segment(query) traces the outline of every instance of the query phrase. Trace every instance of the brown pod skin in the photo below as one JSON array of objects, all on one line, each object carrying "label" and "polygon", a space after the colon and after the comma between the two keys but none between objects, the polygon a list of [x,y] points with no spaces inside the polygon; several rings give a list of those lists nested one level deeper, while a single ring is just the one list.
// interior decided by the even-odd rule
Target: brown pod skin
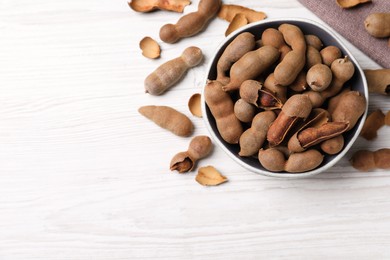
[{"label": "brown pod skin", "polygon": [[330,45],[322,49],[320,52],[322,59],[323,64],[328,65],[326,66],[331,66],[332,62],[336,60],[337,59],[341,58],[342,54],[339,48],[335,46]]},{"label": "brown pod skin", "polygon": [[385,125],[390,126],[390,112],[389,110],[386,114],[385,119]]},{"label": "brown pod skin", "polygon": [[243,129],[241,124],[234,114],[234,105],[230,95],[222,90],[222,84],[217,81],[209,81],[206,85],[204,91],[204,97],[206,102],[212,114],[216,121],[217,128],[222,138],[228,143],[233,144],[237,144],[242,133],[243,133]]},{"label": "brown pod skin", "polygon": [[349,91],[341,96],[338,104],[331,115],[333,122],[344,122],[349,123],[348,131],[354,127],[358,120],[363,114],[366,108],[366,100],[364,96],[360,93],[356,91]]},{"label": "brown pod skin", "polygon": [[290,85],[288,87],[295,92],[299,93],[305,91],[308,87],[308,85],[306,81],[306,75],[307,75],[305,71],[303,69],[298,75],[294,82]]},{"label": "brown pod skin", "polygon": [[299,52],[293,50],[289,52],[288,52],[284,58],[276,67],[274,71],[275,79],[277,84],[283,86],[287,86],[293,83],[303,68],[305,64],[305,53],[303,54]]},{"label": "brown pod skin", "polygon": [[376,93],[384,95],[390,95],[390,69],[378,69],[376,70],[364,70],[365,75],[367,80],[368,88],[369,92],[374,93]]},{"label": "brown pod skin", "polygon": [[161,27],[159,35],[161,40],[167,43],[174,43],[183,38],[189,37],[199,33],[205,28],[211,18],[215,16],[219,10],[221,5],[221,0],[201,0],[198,5],[198,11],[190,13],[181,17],[176,24],[167,24]]},{"label": "brown pod skin", "polygon": [[326,98],[332,97],[338,94],[341,90],[344,84],[350,79],[351,79],[354,74],[355,70],[355,68],[353,64],[349,59],[347,56],[346,57],[335,60],[331,65],[331,69],[333,77],[332,76],[332,81],[328,88],[323,91],[322,95]]},{"label": "brown pod skin", "polygon": [[332,138],[324,141],[325,142],[322,142],[320,146],[321,150],[327,154],[332,155],[339,153],[343,148],[344,146],[344,139],[343,135],[339,135],[337,136]]},{"label": "brown pod skin", "polygon": [[277,85],[287,86],[293,83],[299,73],[303,68],[305,64],[306,56],[306,43],[305,38],[301,30],[297,26],[289,24],[281,24],[278,29],[283,35],[284,39],[287,44],[291,46],[292,51],[288,52],[284,58],[276,67],[274,71],[275,78]]},{"label": "brown pod skin", "polygon": [[328,104],[328,106],[327,111],[331,114],[332,114],[338,105],[341,97],[345,94],[351,91],[350,89],[346,89],[342,91],[342,92],[335,96],[329,99]]},{"label": "brown pod skin", "polygon": [[227,85],[223,86],[224,91],[228,91],[235,90],[239,89],[241,84],[246,80],[256,78],[267,69],[274,63],[276,62],[279,57],[279,51],[271,46],[264,46],[258,49],[247,53],[236,62],[232,66],[230,72],[230,81]]},{"label": "brown pod skin", "polygon": [[390,149],[385,148],[372,152],[373,151],[363,150],[357,151],[352,157],[350,161],[352,166],[356,169],[360,171],[369,171],[373,170],[377,168],[382,169],[390,169]]},{"label": "brown pod skin", "polygon": [[306,63],[305,67],[307,71],[308,70],[312,67],[317,64],[322,64],[322,58],[320,52],[314,47],[310,45],[307,46],[306,57]]},{"label": "brown pod skin", "polygon": [[307,73],[306,78],[308,84],[311,88],[311,89],[315,91],[320,92],[326,89],[330,84],[332,80],[332,73],[331,69],[327,66],[323,64],[316,64],[309,69]]},{"label": "brown pod skin", "polygon": [[381,127],[385,125],[385,116],[381,110],[377,109],[369,115],[367,117],[362,129],[360,133],[360,137],[361,136],[367,140],[372,140],[376,138],[377,136],[377,132]]},{"label": "brown pod skin", "polygon": [[256,107],[251,104],[247,103],[246,101],[242,99],[238,99],[234,105],[234,113],[237,118],[242,122],[247,123],[251,122],[255,115],[257,110]]},{"label": "brown pod skin", "polygon": [[259,92],[263,87],[263,86],[259,81],[253,80],[249,79],[251,80],[246,80],[241,84],[239,92],[240,97],[248,103],[258,107],[258,104]]},{"label": "brown pod skin", "polygon": [[332,80],[328,88],[319,93],[312,93],[316,91],[311,90],[303,93],[308,96],[311,101],[314,108],[320,107],[324,103],[326,99],[334,96],[338,94],[342,90],[344,83],[348,81],[353,75],[355,71],[355,68],[352,62],[347,57],[338,59],[333,62],[331,66],[332,75]]},{"label": "brown pod skin", "polygon": [[286,43],[284,40],[283,35],[281,32],[276,29],[272,28],[267,28],[262,34],[261,38],[262,40],[262,44],[265,45],[269,45],[274,47],[279,50],[281,54],[280,61],[283,60],[283,59],[288,52],[292,50],[291,49]]},{"label": "brown pod skin", "polygon": [[161,65],[145,79],[144,83],[146,92],[153,95],[160,95],[178,82],[190,68],[194,67],[200,64],[203,58],[203,55],[201,49],[194,47],[189,47],[185,49],[180,57],[173,59]]},{"label": "brown pod skin", "polygon": [[287,88],[276,84],[275,83],[274,73],[270,73],[264,82],[264,87],[270,91],[283,103],[285,103],[287,99]]},{"label": "brown pod skin", "polygon": [[283,152],[278,149],[274,148],[270,148],[266,150],[262,149],[259,151],[258,158],[262,166],[266,169],[273,172],[277,172],[284,171],[292,173],[296,173],[305,172],[316,168],[322,163],[323,159],[323,155],[318,151],[313,149],[300,153],[294,153],[290,155],[286,161],[286,156]]},{"label": "brown pod skin", "polygon": [[266,138],[267,132],[271,123],[275,120],[276,116],[272,111],[265,111],[257,114],[253,119],[252,123],[251,128],[247,129],[241,136],[239,141],[240,149],[239,156],[251,156],[255,154],[259,151],[263,144]]},{"label": "brown pod skin", "polygon": [[212,144],[211,139],[207,136],[195,136],[191,141],[189,145],[188,150],[184,152],[180,152],[173,157],[170,163],[170,171],[176,170],[180,173],[189,172],[187,171],[192,171],[197,161],[209,155],[212,149]]},{"label": "brown pod skin", "polygon": [[305,35],[305,40],[307,45],[309,45],[313,47],[319,51],[322,49],[323,45],[322,41],[316,36],[314,35]]},{"label": "brown pod skin", "polygon": [[284,170],[288,172],[293,173],[305,172],[316,168],[321,164],[323,160],[323,155],[318,151],[313,149],[300,153],[292,153],[286,162]]},{"label": "brown pod skin", "polygon": [[273,172],[280,172],[284,170],[284,168],[286,161],[285,155],[279,150],[275,148],[268,148],[270,149],[263,150],[263,149],[259,150],[258,157],[260,164],[266,169]]},{"label": "brown pod skin", "polygon": [[385,38],[390,36],[390,13],[372,13],[365,19],[364,23],[366,31],[371,35],[377,38]]},{"label": "brown pod skin", "polygon": [[240,34],[228,45],[219,59],[217,65],[217,80],[221,82],[224,85],[228,84],[230,78],[226,76],[226,72],[230,70],[231,66],[242,57],[246,53],[253,50],[255,46],[255,40],[254,35],[248,32],[245,32]]},{"label": "brown pod skin", "polygon": [[170,107],[164,106],[143,106],[138,109],[139,113],[151,120],[159,126],[170,131],[175,134],[179,136],[186,137],[191,135],[194,127],[190,119],[185,115]]},{"label": "brown pod skin", "polygon": [[304,119],[308,117],[312,109],[311,103],[308,97],[303,95],[294,95],[288,99],[282,108],[281,112],[276,119],[272,124],[269,129],[267,133],[267,139],[271,147],[278,145],[282,142],[289,131],[297,122],[300,119]]}]

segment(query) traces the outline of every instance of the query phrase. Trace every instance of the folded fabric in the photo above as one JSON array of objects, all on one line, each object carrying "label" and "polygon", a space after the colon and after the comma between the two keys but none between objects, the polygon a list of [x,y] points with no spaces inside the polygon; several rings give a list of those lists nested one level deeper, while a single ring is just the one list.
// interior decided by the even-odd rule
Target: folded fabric
[{"label": "folded fabric", "polygon": [[300,2],[344,37],[380,65],[386,68],[390,68],[390,46],[388,44],[389,38],[381,39],[375,38],[368,34],[364,26],[364,20],[369,14],[379,12],[390,12],[390,0],[374,0],[370,3],[366,3],[349,9],[344,9],[338,6],[335,0],[297,0]]}]

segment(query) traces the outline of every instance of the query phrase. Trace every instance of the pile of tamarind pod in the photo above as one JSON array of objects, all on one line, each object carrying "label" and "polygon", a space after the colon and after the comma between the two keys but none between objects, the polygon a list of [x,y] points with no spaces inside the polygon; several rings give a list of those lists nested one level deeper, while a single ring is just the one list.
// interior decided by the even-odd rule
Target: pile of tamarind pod
[{"label": "pile of tamarind pod", "polygon": [[352,129],[366,110],[366,100],[363,94],[349,89],[347,82],[354,76],[355,66],[341,51],[337,46],[323,46],[321,39],[314,35],[305,35],[298,26],[285,23],[276,28],[268,28],[257,35],[247,32],[240,33],[225,48],[216,65],[217,78],[210,78],[204,89],[204,96],[207,106],[215,120],[219,134],[226,143],[239,146],[239,156],[257,158],[262,167],[273,172],[301,173],[312,170],[321,165],[325,155],[333,155],[338,153],[344,148],[344,134]]}]

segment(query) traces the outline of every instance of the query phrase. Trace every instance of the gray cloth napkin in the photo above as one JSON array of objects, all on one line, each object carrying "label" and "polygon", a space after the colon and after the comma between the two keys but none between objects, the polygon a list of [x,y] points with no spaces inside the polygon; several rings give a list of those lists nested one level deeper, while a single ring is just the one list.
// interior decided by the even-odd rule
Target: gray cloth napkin
[{"label": "gray cloth napkin", "polygon": [[388,39],[377,39],[368,34],[364,26],[364,20],[369,14],[377,12],[390,12],[390,0],[374,0],[370,3],[366,3],[349,9],[343,9],[337,5],[336,0],[297,0],[310,10],[348,40],[354,45],[379,64],[386,68],[390,68],[390,46],[388,46]]}]

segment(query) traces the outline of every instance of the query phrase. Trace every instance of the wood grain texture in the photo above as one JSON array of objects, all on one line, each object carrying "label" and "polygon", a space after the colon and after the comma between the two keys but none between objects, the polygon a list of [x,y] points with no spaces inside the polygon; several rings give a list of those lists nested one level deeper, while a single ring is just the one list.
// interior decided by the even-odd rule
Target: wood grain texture
[{"label": "wood grain texture", "polygon": [[[229,183],[216,187],[203,187],[195,182],[193,173],[182,175],[169,173],[169,161],[176,152],[187,149],[189,138],[180,138],[160,129],[137,113],[138,107],[144,105],[170,105],[188,115],[187,100],[193,93],[201,91],[209,58],[223,39],[227,23],[218,19],[213,20],[205,31],[199,35],[172,45],[161,42],[158,37],[160,25],[178,20],[180,14],[170,12],[134,13],[123,0],[16,1],[0,0],[0,259],[288,259],[388,259],[390,255],[390,173],[383,171],[360,173],[350,167],[348,160],[353,151],[363,148],[376,149],[390,146],[390,128],[382,128],[377,139],[371,143],[359,138],[349,154],[329,171],[309,179],[297,180],[284,180],[264,177],[248,172],[233,162],[218,147],[201,165],[213,164],[229,179]],[[143,79],[161,63],[176,56],[188,45],[200,46],[205,54],[204,65],[191,69],[182,82],[159,98],[144,94]],[[223,1],[265,11],[269,17],[304,17],[320,21],[296,1],[250,0]],[[162,46],[162,57],[156,61],[142,57],[137,43],[145,36],[154,37]],[[370,111],[380,107],[384,111],[390,110],[389,98],[372,94],[370,101]],[[364,69],[380,67],[350,44],[346,43]],[[201,119],[191,117],[196,127],[194,135],[208,133]],[[195,11],[198,1],[194,0],[184,13]]]}]

